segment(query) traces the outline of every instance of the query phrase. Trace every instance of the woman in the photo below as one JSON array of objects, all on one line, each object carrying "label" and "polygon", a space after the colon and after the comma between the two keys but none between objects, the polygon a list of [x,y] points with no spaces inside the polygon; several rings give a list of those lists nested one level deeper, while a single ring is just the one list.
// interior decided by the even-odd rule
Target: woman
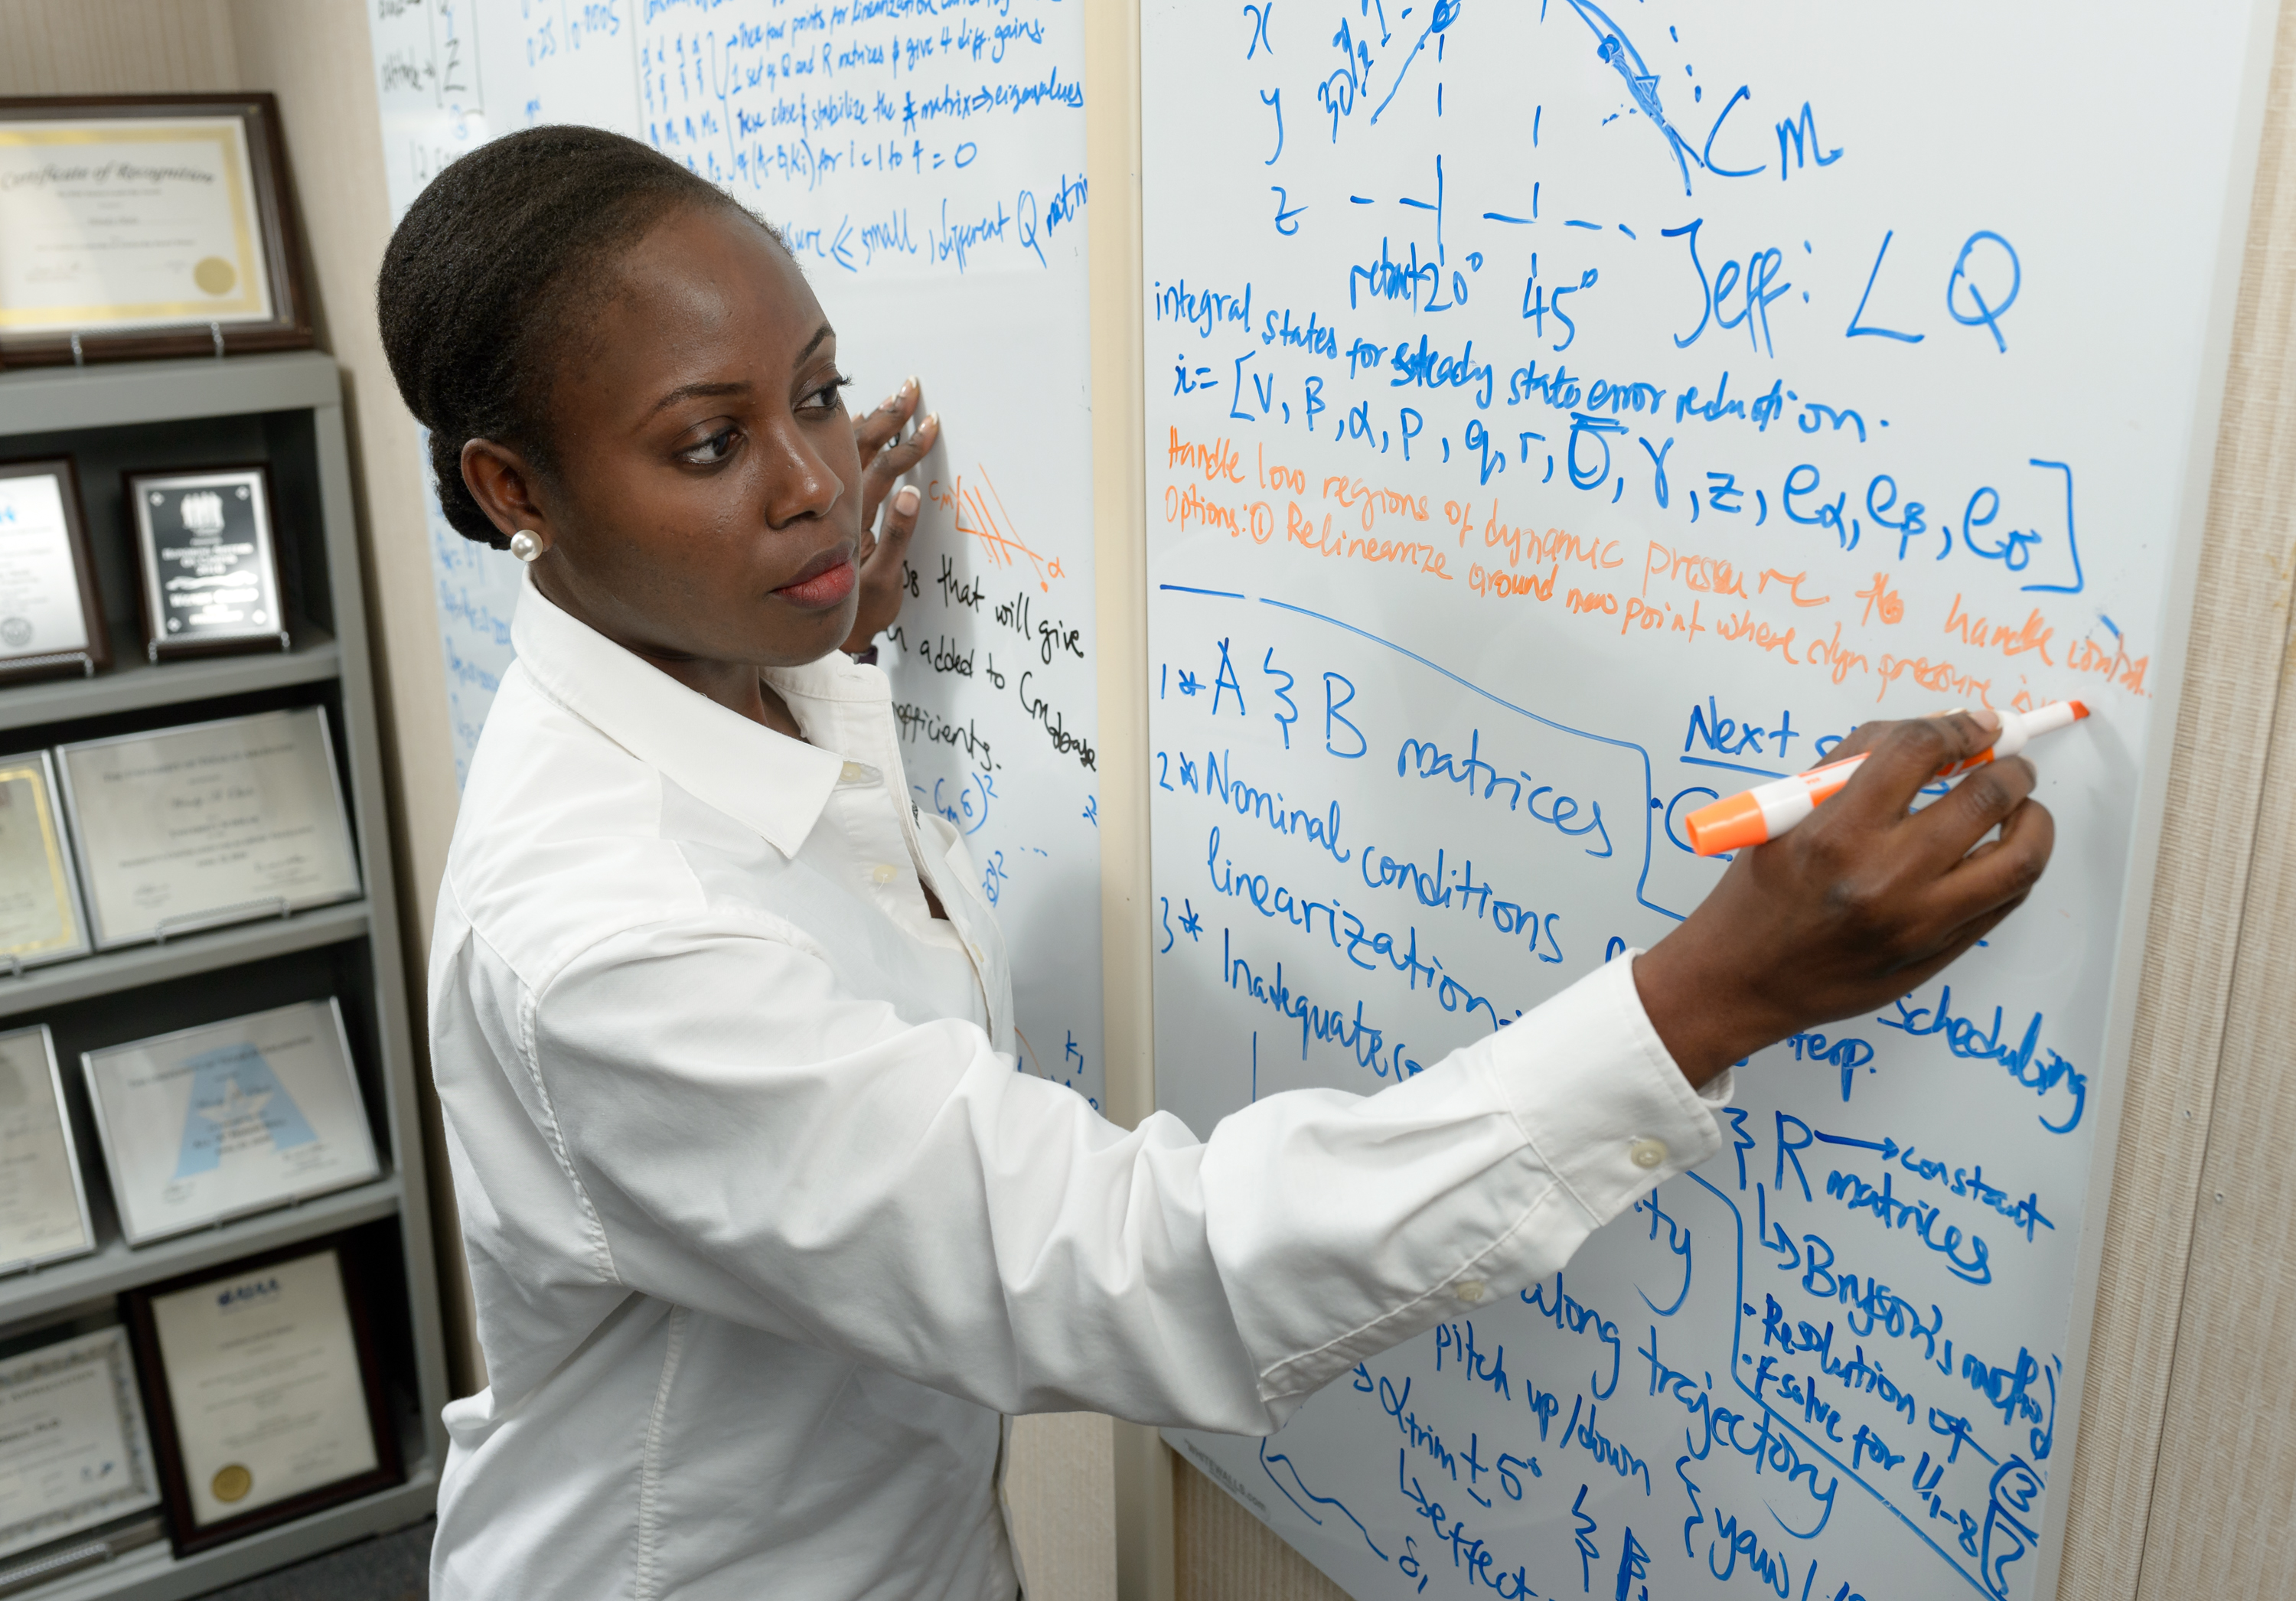
[{"label": "woman", "polygon": [[[955,832],[909,805],[885,677],[839,653],[855,629],[866,503],[922,448],[916,439],[865,477],[829,325],[779,241],[717,190],[632,141],[564,127],[511,135],[452,165],[415,203],[390,246],[378,300],[399,390],[430,432],[441,504],[458,530],[529,560],[509,672],[473,761],[439,905],[430,981],[432,1049],[491,1388],[453,1406],[433,1573],[438,1597],[1013,1597],[1018,1581],[996,1493],[1005,1413],[1092,1408],[1162,1424],[1265,1434],[1323,1383],[1484,1295],[1513,1295],[1661,1180],[1713,1154],[1728,1064],[1795,1030],[1878,1006],[1926,980],[2015,907],[2046,863],[2052,830],[2021,759],[1992,765],[1918,816],[1906,810],[1927,773],[1990,740],[1985,716],[1869,727],[1849,743],[1874,758],[1817,820],[1736,862],[1703,907],[1650,952],[1622,957],[1514,1024],[1372,1098],[1322,1091],[1270,1096],[1197,1139],[1168,1116],[1121,1130],[1068,1090],[1014,1071],[1004,948]],[[860,431],[873,450],[897,431],[906,395]],[[914,522],[914,493],[896,504],[889,546]]]}]

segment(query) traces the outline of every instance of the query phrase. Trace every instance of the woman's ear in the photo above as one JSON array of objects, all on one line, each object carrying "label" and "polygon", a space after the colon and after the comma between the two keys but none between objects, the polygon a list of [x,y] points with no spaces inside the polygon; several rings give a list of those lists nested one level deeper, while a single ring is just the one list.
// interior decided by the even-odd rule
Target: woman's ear
[{"label": "woman's ear", "polygon": [[459,463],[466,488],[488,517],[506,538],[523,530],[538,532],[545,545],[554,543],[552,528],[536,494],[537,475],[532,466],[519,452],[489,439],[472,439],[463,446]]}]

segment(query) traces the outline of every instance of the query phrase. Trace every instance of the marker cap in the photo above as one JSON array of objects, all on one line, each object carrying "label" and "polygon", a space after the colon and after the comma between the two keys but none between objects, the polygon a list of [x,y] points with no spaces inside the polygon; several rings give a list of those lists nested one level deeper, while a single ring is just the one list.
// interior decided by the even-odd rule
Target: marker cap
[{"label": "marker cap", "polygon": [[1762,844],[1771,836],[1771,825],[1755,792],[1749,791],[1712,803],[1689,815],[1684,825],[1696,855],[1710,856]]}]

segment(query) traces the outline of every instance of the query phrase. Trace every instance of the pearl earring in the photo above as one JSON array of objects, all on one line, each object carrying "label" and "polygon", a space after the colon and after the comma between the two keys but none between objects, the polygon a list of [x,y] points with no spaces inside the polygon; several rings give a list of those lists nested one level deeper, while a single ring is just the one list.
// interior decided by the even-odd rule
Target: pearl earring
[{"label": "pearl earring", "polygon": [[522,562],[530,564],[544,552],[545,546],[537,535],[531,530],[521,530],[513,535],[509,545],[509,551]]}]

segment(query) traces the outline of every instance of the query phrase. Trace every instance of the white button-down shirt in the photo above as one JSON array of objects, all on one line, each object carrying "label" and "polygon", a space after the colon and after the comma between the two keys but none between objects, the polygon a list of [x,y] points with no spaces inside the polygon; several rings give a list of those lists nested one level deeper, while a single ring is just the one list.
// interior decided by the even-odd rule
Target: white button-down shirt
[{"label": "white button-down shirt", "polygon": [[[452,1405],[432,1578],[439,1599],[1012,1597],[1019,1582],[996,1490],[1005,1413],[1077,1409],[1242,1434],[1271,1432],[1316,1388],[1484,1294],[1510,1294],[1560,1268],[1589,1233],[1721,1145],[1710,1102],[1691,1091],[1647,1022],[1623,957],[1505,1030],[1375,1096],[1309,1091],[1267,1097],[1198,1138],[1168,1114],[1119,1129],[1069,1089],[1016,1071],[1004,949],[960,839],[909,803],[885,677],[842,658],[768,675],[807,735],[791,741],[701,697],[552,606],[529,584],[512,627],[516,652],[472,763],[439,901],[430,982],[432,1051],[490,1388]],[[920,877],[949,915],[931,917]]]}]

